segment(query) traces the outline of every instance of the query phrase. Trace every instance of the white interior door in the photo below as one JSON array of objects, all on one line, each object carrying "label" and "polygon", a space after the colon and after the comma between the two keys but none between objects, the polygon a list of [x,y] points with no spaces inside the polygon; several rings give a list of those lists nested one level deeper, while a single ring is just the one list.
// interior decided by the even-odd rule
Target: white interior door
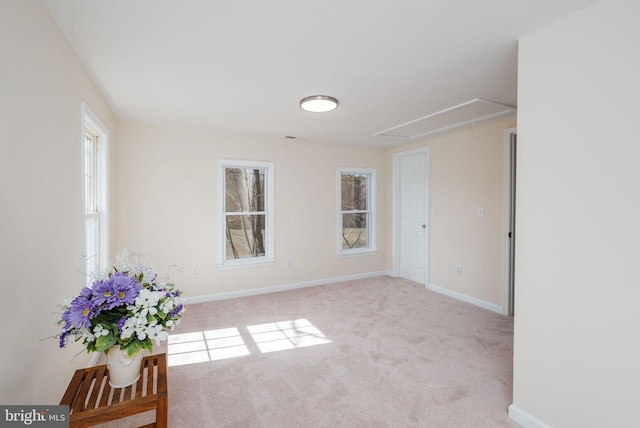
[{"label": "white interior door", "polygon": [[399,276],[426,285],[428,276],[428,149],[398,155],[396,163],[397,167],[397,184],[396,189],[398,196],[395,200],[398,205],[397,248],[399,253],[397,259]]}]

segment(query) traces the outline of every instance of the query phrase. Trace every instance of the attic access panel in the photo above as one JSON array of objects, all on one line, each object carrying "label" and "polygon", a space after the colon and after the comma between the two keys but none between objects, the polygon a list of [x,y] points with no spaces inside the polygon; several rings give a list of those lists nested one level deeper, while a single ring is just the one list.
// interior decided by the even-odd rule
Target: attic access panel
[{"label": "attic access panel", "polygon": [[478,98],[419,118],[391,128],[379,132],[373,135],[398,138],[410,140],[477,122],[517,112],[516,107]]}]

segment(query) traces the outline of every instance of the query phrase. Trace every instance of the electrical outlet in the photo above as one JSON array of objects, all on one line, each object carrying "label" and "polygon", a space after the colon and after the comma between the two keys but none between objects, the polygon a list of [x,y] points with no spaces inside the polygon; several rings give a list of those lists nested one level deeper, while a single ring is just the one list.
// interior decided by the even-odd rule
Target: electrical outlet
[{"label": "electrical outlet", "polygon": [[462,276],[462,266],[463,265],[460,264],[456,265],[455,270],[456,275],[461,276]]},{"label": "electrical outlet", "polygon": [[199,277],[199,268],[197,267],[193,267],[192,270],[191,274],[192,278],[195,278]]}]

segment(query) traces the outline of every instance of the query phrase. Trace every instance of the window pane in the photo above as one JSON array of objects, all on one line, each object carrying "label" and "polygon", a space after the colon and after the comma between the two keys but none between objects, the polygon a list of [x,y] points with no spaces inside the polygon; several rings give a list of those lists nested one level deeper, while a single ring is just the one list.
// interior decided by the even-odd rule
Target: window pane
[{"label": "window pane", "polygon": [[84,167],[85,183],[84,187],[85,191],[85,213],[91,213],[96,211],[95,179],[96,173],[95,168],[96,164],[95,139],[90,134],[85,134],[85,163]]},{"label": "window pane", "polygon": [[[98,253],[99,249],[99,219],[96,215],[91,217],[87,217],[85,223],[85,251],[86,256],[85,267],[87,275],[98,272],[99,268],[99,257]],[[87,277],[87,281],[91,278]]]},{"label": "window pane", "polygon": [[343,214],[342,218],[343,220],[343,226],[342,230],[343,240],[342,248],[344,249],[368,247],[368,213],[351,213],[349,214]]},{"label": "window pane", "polygon": [[234,259],[256,257],[260,257],[265,256],[265,215],[226,215],[226,251],[225,260]]},{"label": "window pane", "polygon": [[367,197],[368,175],[364,174],[341,174],[341,190],[342,210],[367,210]]},{"label": "window pane", "polygon": [[264,169],[225,168],[225,212],[264,212],[265,201],[264,182],[265,173]]}]

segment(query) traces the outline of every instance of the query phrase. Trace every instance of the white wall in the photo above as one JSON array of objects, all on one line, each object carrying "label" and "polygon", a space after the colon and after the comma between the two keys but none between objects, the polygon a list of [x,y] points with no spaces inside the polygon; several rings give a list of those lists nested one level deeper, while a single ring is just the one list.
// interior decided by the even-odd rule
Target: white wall
[{"label": "white wall", "polygon": [[[388,162],[394,153],[428,146],[430,151],[429,190],[430,215],[429,220],[429,283],[437,287],[470,297],[480,304],[499,310],[503,303],[502,267],[503,233],[504,130],[515,126],[516,116],[507,117],[486,121],[448,132],[434,135],[425,140],[388,150]],[[485,217],[477,217],[477,207],[485,208]],[[456,275],[455,266],[462,264],[462,276]],[[393,255],[389,254],[387,263],[391,269]],[[435,207],[438,211],[437,216],[432,212]]]},{"label": "white wall", "polygon": [[[118,247],[148,254],[158,263],[158,272],[163,275],[171,264],[183,269],[171,268],[168,272],[172,281],[184,291],[186,298],[226,293],[383,271],[387,245],[382,232],[390,208],[383,202],[389,198],[381,187],[378,197],[379,223],[379,250],[376,254],[347,257],[337,257],[337,212],[336,167],[377,168],[379,182],[389,180],[383,151],[352,146],[316,144],[304,141],[231,135],[120,123],[119,129]],[[274,163],[275,185],[275,263],[267,266],[232,269],[218,269],[218,241],[224,238],[218,229],[218,159],[269,161]],[[200,277],[191,278],[192,267],[199,267]],[[289,259],[293,266],[286,266]]]},{"label": "white wall", "polygon": [[640,371],[640,283],[635,269],[640,259],[640,166],[638,119],[640,92],[640,25],[640,3],[636,0],[612,0],[601,2],[522,39],[519,50],[518,174],[516,277],[516,297],[513,417],[530,426],[579,427],[640,427],[639,389]]},{"label": "white wall", "polygon": [[38,0],[1,0],[0,5],[0,215],[0,271],[2,275],[2,345],[0,349],[0,404],[58,404],[74,370],[87,361],[86,353],[74,363],[70,362],[82,347],[59,350],[57,340],[39,340],[56,334],[57,306],[65,298],[77,293],[83,283],[80,260],[81,252],[81,101],[85,100],[108,127],[112,135],[112,154],[115,154],[115,120],[46,10]]}]

